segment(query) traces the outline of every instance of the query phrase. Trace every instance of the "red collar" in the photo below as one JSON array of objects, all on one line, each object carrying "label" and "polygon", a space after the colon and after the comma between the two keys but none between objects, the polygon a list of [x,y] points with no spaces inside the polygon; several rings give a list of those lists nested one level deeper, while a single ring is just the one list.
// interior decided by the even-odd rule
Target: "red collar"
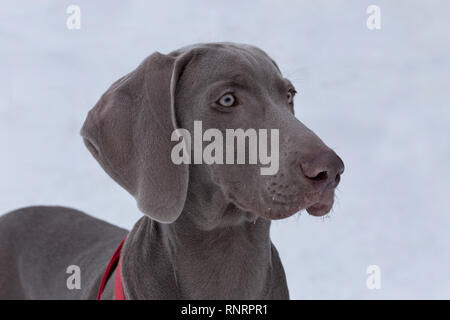
[{"label": "red collar", "polygon": [[120,261],[122,247],[126,239],[126,236],[120,243],[118,247],[114,253],[103,275],[97,297],[97,300],[101,300],[101,297],[107,282],[111,275],[114,271],[117,266],[114,287],[114,300],[126,300],[124,292],[121,274]]}]

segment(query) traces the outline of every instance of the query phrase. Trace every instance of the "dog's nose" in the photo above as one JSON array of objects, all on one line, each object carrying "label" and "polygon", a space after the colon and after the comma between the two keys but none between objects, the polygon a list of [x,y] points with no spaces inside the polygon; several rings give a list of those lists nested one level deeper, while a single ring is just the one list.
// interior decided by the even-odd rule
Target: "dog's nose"
[{"label": "dog's nose", "polygon": [[318,183],[328,186],[335,187],[339,184],[341,175],[344,171],[344,164],[341,158],[332,150],[327,150],[317,155],[311,159],[307,161],[301,163],[301,168],[305,177]]}]

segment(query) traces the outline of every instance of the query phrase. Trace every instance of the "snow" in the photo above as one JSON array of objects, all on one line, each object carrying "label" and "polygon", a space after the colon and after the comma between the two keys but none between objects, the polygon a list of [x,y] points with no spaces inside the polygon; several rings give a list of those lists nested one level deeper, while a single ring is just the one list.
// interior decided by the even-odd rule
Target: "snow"
[{"label": "snow", "polygon": [[[130,2],[78,1],[2,2],[0,14],[0,147],[0,213],[35,204],[50,204],[70,206],[129,229],[140,216],[133,199],[104,173],[83,145],[79,131],[87,112],[111,83],[138,65],[141,60],[154,51],[166,52],[191,43],[211,41],[233,41],[257,45],[270,54],[300,92],[296,99],[296,114],[345,160],[346,167],[333,213],[325,219],[311,217],[305,213],[273,223],[272,236],[284,263],[292,299],[383,299],[450,298],[450,217],[447,205],[450,187],[449,159],[450,155],[450,82],[449,1],[443,1],[309,1],[173,1],[169,2],[136,1]],[[381,9],[381,30],[367,30],[366,7],[376,3]],[[381,269],[381,290],[369,290],[366,286],[366,267],[377,264]],[[67,30],[67,6],[72,3],[81,6],[81,30]]]}]

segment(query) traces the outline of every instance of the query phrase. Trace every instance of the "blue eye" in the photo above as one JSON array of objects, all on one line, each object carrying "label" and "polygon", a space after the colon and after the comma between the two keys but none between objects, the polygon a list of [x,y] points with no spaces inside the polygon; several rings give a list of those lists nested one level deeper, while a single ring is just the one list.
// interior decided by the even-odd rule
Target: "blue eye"
[{"label": "blue eye", "polygon": [[294,100],[294,95],[295,97],[296,91],[294,89],[290,89],[287,94],[288,103],[291,104],[293,104]]},{"label": "blue eye", "polygon": [[218,100],[218,102],[219,104],[224,107],[231,107],[235,105],[236,101],[236,99],[233,94],[229,93],[228,93],[224,95]]}]

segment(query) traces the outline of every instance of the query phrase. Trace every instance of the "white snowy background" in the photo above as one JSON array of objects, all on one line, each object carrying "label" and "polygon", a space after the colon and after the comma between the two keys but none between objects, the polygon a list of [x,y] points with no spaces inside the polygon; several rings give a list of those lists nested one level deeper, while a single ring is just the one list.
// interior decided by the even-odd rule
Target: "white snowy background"
[{"label": "white snowy background", "polygon": [[[70,206],[129,229],[140,216],[133,199],[107,176],[87,151],[78,133],[87,112],[111,83],[134,68],[148,55],[157,50],[164,53],[191,43],[210,41],[229,41],[249,43],[260,47],[271,55],[301,93],[296,98],[296,115],[341,155],[346,165],[335,208],[329,218],[314,218],[305,213],[273,223],[272,237],[280,252],[285,269],[292,299],[339,299],[450,298],[450,215],[448,204],[450,185],[450,36],[450,1],[335,1],[76,1],[2,1],[0,9],[0,214],[25,205],[44,204]],[[381,269],[381,290],[369,290],[366,286],[366,267],[377,264]],[[381,7],[381,30],[368,30],[366,9],[371,3]],[[67,30],[67,8],[72,3],[81,7],[81,30]]]}]

